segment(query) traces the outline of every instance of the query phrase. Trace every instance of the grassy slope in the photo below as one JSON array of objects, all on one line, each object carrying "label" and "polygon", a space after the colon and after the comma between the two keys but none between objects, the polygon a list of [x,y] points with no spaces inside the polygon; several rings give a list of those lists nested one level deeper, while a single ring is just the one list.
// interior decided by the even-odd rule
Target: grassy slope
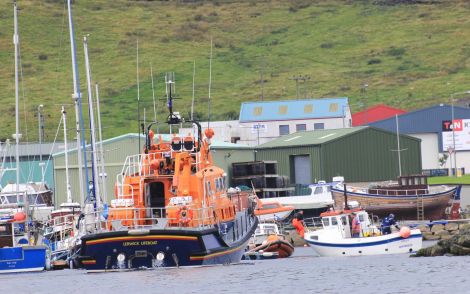
[{"label": "grassy slope", "polygon": [[[196,88],[197,110],[204,118],[207,114],[208,78],[210,38],[214,39],[212,98],[213,119],[221,119],[238,112],[242,101],[260,99],[260,69],[263,68],[265,99],[290,99],[296,96],[295,82],[289,79],[298,74],[309,75],[306,91],[310,97],[346,96],[351,97],[353,112],[380,102],[402,108],[411,109],[446,101],[450,93],[467,89],[470,78],[470,5],[459,1],[450,1],[446,4],[381,6],[365,1],[236,1],[216,5],[212,3],[184,4],[177,2],[110,0],[78,0],[74,6],[77,46],[83,94],[86,93],[83,63],[82,35],[90,34],[89,46],[93,77],[101,85],[103,131],[105,138],[136,130],[136,40],[139,39],[140,52],[141,102],[147,109],[147,117],[153,116],[150,80],[150,63],[156,73],[158,98],[163,96],[163,72],[176,71],[178,95],[184,99],[176,101],[176,107],[184,114],[188,113],[192,91],[192,63],[196,61]],[[45,104],[47,139],[53,140],[60,113],[60,105],[68,103],[69,119],[73,121],[74,113],[71,103],[72,81],[70,67],[70,53],[65,5],[62,0],[20,0],[20,27],[25,100],[22,105],[23,134],[26,119],[30,139],[37,139],[36,109],[39,104]],[[0,138],[8,137],[14,130],[14,96],[12,26],[12,9],[10,1],[2,1],[0,8],[0,110],[8,115],[0,116]],[[314,2],[306,8],[297,9],[299,2]],[[364,82],[370,86],[364,95],[359,89]]]}]

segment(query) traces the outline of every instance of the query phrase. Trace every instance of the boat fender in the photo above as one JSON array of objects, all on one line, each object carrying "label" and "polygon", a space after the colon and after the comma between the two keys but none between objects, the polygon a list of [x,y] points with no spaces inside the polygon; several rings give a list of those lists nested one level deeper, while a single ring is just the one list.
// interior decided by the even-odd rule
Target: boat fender
[{"label": "boat fender", "polygon": [[401,228],[399,233],[401,237],[406,239],[407,238],[409,237],[411,233],[410,228],[405,226]]}]

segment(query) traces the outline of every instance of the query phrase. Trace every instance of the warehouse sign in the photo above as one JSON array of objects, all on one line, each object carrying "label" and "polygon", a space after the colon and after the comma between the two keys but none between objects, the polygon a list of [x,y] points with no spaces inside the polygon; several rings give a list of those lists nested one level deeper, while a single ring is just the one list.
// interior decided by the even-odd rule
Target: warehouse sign
[{"label": "warehouse sign", "polygon": [[264,133],[267,129],[267,125],[265,124],[253,124],[251,127],[251,133]]},{"label": "warehouse sign", "polygon": [[[470,150],[470,119],[457,119],[452,122],[451,120],[446,120],[442,122],[442,135],[443,149],[444,151],[465,150]],[[455,141],[455,149],[454,146],[454,139]]]}]

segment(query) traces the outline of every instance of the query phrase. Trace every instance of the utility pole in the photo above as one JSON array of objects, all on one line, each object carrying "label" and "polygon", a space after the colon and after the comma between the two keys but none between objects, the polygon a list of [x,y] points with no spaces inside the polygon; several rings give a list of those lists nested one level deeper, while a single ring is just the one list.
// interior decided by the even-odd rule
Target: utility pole
[{"label": "utility pole", "polygon": [[367,108],[367,92],[368,84],[363,84],[361,88],[361,93],[362,91],[363,98],[365,105],[365,125],[368,125]]},{"label": "utility pole", "polygon": [[306,75],[302,75],[300,74],[296,76],[294,76],[288,80],[295,80],[296,84],[296,96],[298,100],[299,98],[299,81],[303,81],[304,83],[304,95],[306,99],[307,94],[306,85],[306,81],[309,80],[310,80],[310,76]]},{"label": "utility pole", "polygon": [[261,64],[260,73],[261,95],[261,101],[265,100],[264,99],[264,79],[263,75],[264,63],[264,59],[263,59]]}]

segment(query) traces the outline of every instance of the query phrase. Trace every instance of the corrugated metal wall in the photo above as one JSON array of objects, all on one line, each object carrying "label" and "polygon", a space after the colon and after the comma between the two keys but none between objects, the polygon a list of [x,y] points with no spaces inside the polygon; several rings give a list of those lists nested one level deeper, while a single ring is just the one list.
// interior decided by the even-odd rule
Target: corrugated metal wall
[{"label": "corrugated metal wall", "polygon": [[292,156],[297,155],[310,155],[310,159],[312,170],[311,169],[312,179],[312,183],[316,180],[322,180],[321,168],[320,153],[320,146],[307,146],[305,147],[277,148],[267,149],[258,149],[256,155],[256,160],[274,160],[278,161],[278,174],[281,175],[289,176],[291,185],[293,183],[293,179],[291,177],[293,176],[292,163],[291,165]]},{"label": "corrugated metal wall", "polygon": [[[398,152],[392,150],[398,150],[397,139],[395,134],[372,128],[368,128],[361,131],[328,143],[323,146],[322,153],[323,175],[325,179],[330,180],[335,176],[343,176],[347,182],[375,181],[396,179],[399,173]],[[421,173],[420,140],[406,136],[400,136],[401,162],[402,175]]]},{"label": "corrugated metal wall", "polygon": [[227,178],[229,186],[231,186],[232,174],[232,162],[246,162],[254,160],[254,149],[225,149],[211,148],[214,164],[224,169],[227,174]]},{"label": "corrugated metal wall", "polygon": [[[103,145],[105,155],[104,156],[105,166],[107,177],[106,182],[106,186],[108,198],[108,204],[110,199],[114,199],[114,185],[116,181],[116,177],[122,170],[126,157],[138,153],[138,137],[129,136],[118,140],[108,142]],[[66,201],[66,188],[65,165],[65,157],[63,153],[58,155],[54,156],[54,168],[55,190],[55,205],[57,206]],[[76,151],[71,151],[68,156],[70,180],[73,200],[80,203],[79,188],[78,165],[77,155]],[[91,167],[91,160],[88,155],[88,166]],[[91,170],[89,167],[89,175],[91,181]],[[141,147],[143,147],[144,142],[142,139],[141,143]]]},{"label": "corrugated metal wall", "polygon": [[[331,181],[333,176],[344,176],[346,181],[365,182],[370,181],[393,180],[399,175],[398,155],[396,151],[398,147],[396,134],[373,128],[366,128],[361,131],[353,133],[321,145],[313,146],[293,147],[262,149],[257,149],[256,160],[278,160],[278,174],[293,177],[293,169],[292,156],[297,155],[310,155],[312,175],[312,182],[320,180]],[[402,174],[417,174],[421,172],[421,161],[420,140],[401,134],[400,141]],[[295,180],[290,178],[292,184]]]}]

